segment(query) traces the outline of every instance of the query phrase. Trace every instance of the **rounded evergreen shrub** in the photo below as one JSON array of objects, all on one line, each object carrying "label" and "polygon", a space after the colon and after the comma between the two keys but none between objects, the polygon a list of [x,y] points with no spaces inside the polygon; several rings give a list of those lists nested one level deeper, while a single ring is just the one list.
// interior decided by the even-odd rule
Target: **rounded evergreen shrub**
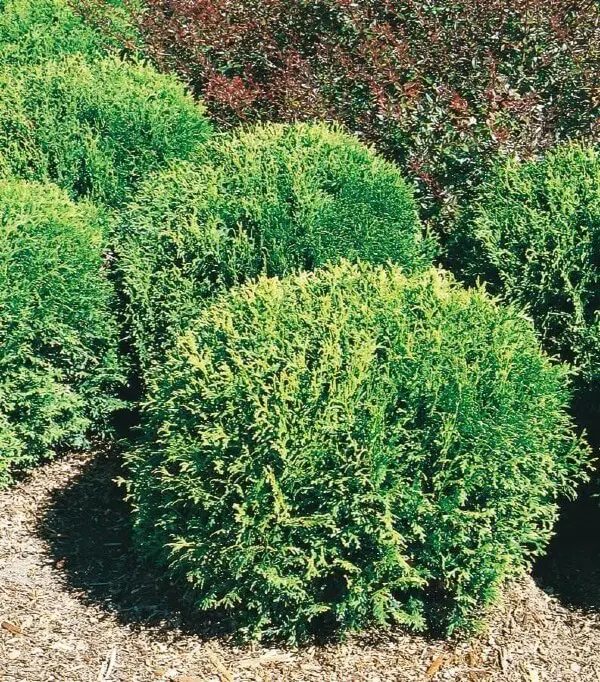
[{"label": "rounded evergreen shrub", "polygon": [[25,179],[51,180],[67,190],[73,198],[85,196],[112,205],[119,205],[146,175],[168,161],[190,156],[211,133],[202,105],[198,105],[175,78],[160,74],[150,67],[109,58],[90,64],[81,56],[68,56],[58,60],[4,70],[0,75],[0,151],[8,162],[12,173]]},{"label": "rounded evergreen shrub", "polygon": [[62,55],[80,53],[91,59],[99,57],[103,54],[107,39],[84,22],[67,0],[0,0],[0,63],[21,65],[58,57]]},{"label": "rounded evergreen shrub", "polygon": [[245,637],[286,637],[294,641],[330,626],[351,632],[372,624],[454,628],[465,625],[493,598],[504,579],[520,570],[545,549],[557,514],[557,498],[572,493],[585,468],[589,452],[573,431],[568,413],[567,369],[543,356],[530,323],[512,307],[500,307],[481,290],[465,291],[437,270],[406,277],[399,267],[343,263],[314,272],[257,281],[228,291],[200,310],[196,320],[154,374],[153,395],[145,407],[147,438],[129,457],[129,491],[135,514],[135,536],[139,549],[183,585],[199,610],[224,609]]},{"label": "rounded evergreen shrub", "polygon": [[85,204],[75,206],[63,191],[51,185],[0,180],[0,485],[8,483],[15,471],[50,456],[56,447],[83,446],[88,431],[94,426],[99,433],[106,429],[108,416],[119,404],[113,395],[123,380],[117,353],[118,333],[112,310],[112,286],[106,279],[103,258],[103,222],[95,209]]},{"label": "rounded evergreen shrub", "polygon": [[475,264],[470,271],[487,279],[496,290],[520,306],[526,306],[549,351],[577,365],[585,382],[597,383],[600,379],[600,155],[594,147],[569,145],[557,148],[539,160],[522,162],[512,159],[501,165],[482,187],[478,200],[467,223],[466,233],[475,246]]},{"label": "rounded evergreen shrub", "polygon": [[164,342],[165,329],[185,327],[185,321],[196,314],[198,302],[216,291],[264,273],[276,276],[303,269],[309,270],[342,257],[380,263],[391,260],[411,271],[425,267],[433,253],[431,242],[422,239],[413,195],[397,168],[336,126],[298,124],[294,125],[268,125],[226,136],[207,146],[195,163],[180,163],[159,174],[142,187],[121,225],[121,266],[126,291],[130,299],[130,316],[142,363]]}]

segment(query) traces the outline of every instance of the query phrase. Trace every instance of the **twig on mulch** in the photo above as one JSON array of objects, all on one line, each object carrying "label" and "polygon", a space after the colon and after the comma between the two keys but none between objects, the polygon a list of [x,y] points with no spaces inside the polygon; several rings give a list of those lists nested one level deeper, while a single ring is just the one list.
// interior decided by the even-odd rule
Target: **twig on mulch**
[{"label": "twig on mulch", "polygon": [[115,666],[116,662],[117,652],[115,648],[113,648],[102,665],[100,671],[98,675],[98,682],[110,682],[111,674]]}]

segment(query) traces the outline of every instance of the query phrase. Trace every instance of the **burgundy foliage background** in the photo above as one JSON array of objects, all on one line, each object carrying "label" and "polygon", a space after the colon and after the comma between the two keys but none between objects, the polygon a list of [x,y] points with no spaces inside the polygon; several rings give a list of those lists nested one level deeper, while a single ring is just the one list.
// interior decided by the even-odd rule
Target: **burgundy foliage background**
[{"label": "burgundy foliage background", "polygon": [[133,12],[148,53],[161,68],[178,72],[206,102],[214,119],[223,126],[266,119],[284,121],[315,118],[340,120],[401,164],[417,182],[424,215],[436,215],[440,225],[477,182],[497,153],[515,151],[524,156],[539,153],[559,140],[574,136],[597,139],[600,98],[600,13],[596,0],[312,0],[146,0],[144,10]]}]

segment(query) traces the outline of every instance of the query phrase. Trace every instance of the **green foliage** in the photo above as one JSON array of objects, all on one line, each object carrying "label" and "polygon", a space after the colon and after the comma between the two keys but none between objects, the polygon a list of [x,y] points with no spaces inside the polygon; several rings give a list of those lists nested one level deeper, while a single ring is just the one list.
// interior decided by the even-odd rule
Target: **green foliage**
[{"label": "green foliage", "polygon": [[557,148],[538,161],[520,162],[512,158],[498,168],[481,188],[478,200],[466,219],[459,251],[469,239],[474,260],[467,270],[476,275],[482,274],[508,299],[528,308],[548,350],[576,364],[581,369],[583,381],[595,383],[600,380],[600,155],[596,149],[574,144]]},{"label": "green foliage", "polygon": [[25,179],[51,180],[67,190],[73,198],[85,196],[114,206],[120,204],[139,181],[168,161],[190,156],[210,134],[210,127],[204,115],[202,106],[197,104],[176,79],[158,73],[149,67],[108,58],[90,65],[82,56],[69,56],[58,60],[3,71],[0,75],[0,148],[12,173]]},{"label": "green foliage", "polygon": [[223,609],[246,638],[283,636],[295,641],[331,625],[348,632],[370,625],[400,624],[417,629],[438,624],[450,630],[466,624],[492,599],[504,578],[517,572],[546,547],[557,513],[557,497],[571,494],[589,455],[574,433],[568,415],[567,369],[551,362],[540,351],[532,326],[514,308],[497,306],[481,290],[465,291],[436,270],[406,277],[398,267],[343,263],[280,280],[263,278],[220,295],[198,313],[197,320],[154,373],[152,396],[145,407],[147,441],[129,456],[131,498],[135,511],[135,538],[142,552],[165,567],[172,579],[185,584],[198,610]]},{"label": "green foliage", "polygon": [[413,195],[394,164],[384,161],[375,152],[334,126],[300,124],[291,126],[268,125],[222,137],[207,147],[197,163],[180,163],[158,175],[142,187],[121,224],[121,265],[125,289],[129,297],[132,331],[143,366],[162,347],[167,329],[181,330],[196,313],[198,302],[216,291],[264,273],[278,276],[301,269],[312,269],[341,257],[381,263],[391,259],[410,271],[423,268],[432,256],[432,243],[422,240]]},{"label": "green foliage", "polygon": [[66,0],[0,0],[0,64],[11,64],[20,65],[38,62],[68,54],[80,53],[89,58],[96,58],[102,55],[107,39],[87,25]]},{"label": "green foliage", "polygon": [[139,56],[142,52],[143,42],[139,29],[136,14],[144,9],[145,0],[69,0],[76,9],[78,14],[83,17],[87,25],[93,28],[96,35],[101,35],[104,41],[113,51],[118,50],[122,53]]},{"label": "green foliage", "polygon": [[9,483],[15,471],[50,456],[55,448],[66,446],[82,446],[90,426],[102,433],[111,412],[120,404],[112,395],[123,380],[117,354],[118,332],[112,313],[112,287],[105,278],[102,254],[104,240],[103,223],[96,209],[84,204],[75,206],[62,191],[52,185],[0,180],[0,486]]},{"label": "green foliage", "polygon": [[8,485],[12,480],[10,474],[10,470],[16,461],[22,461],[24,447],[24,443],[17,438],[6,415],[0,412],[0,489]]}]

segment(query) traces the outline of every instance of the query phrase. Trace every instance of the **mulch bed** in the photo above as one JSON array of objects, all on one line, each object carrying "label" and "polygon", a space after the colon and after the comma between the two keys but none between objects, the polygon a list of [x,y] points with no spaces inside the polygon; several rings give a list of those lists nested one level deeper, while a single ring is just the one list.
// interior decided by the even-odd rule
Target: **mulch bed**
[{"label": "mulch bed", "polygon": [[370,633],[341,643],[301,648],[237,646],[212,623],[195,623],[176,609],[176,597],[136,562],[130,543],[126,508],[113,479],[118,476],[118,458],[105,453],[60,459],[35,471],[31,477],[0,495],[0,682],[222,682],[255,681],[376,682],[417,681],[600,682],[600,615],[592,609],[562,603],[539,588],[531,577],[508,586],[500,604],[493,610],[486,631],[472,640],[441,641],[402,633]]}]

